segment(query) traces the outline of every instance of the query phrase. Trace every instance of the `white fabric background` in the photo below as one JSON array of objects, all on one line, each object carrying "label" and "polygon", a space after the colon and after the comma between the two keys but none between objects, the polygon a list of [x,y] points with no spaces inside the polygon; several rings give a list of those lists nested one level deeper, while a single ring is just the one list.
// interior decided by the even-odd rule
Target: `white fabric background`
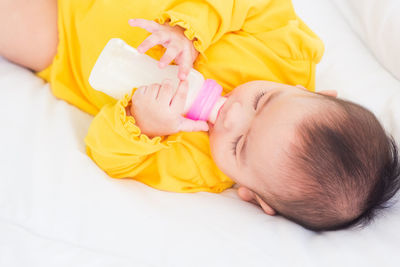
[{"label": "white fabric background", "polygon": [[[0,123],[1,127],[0,135],[0,266],[14,267],[83,266],[87,267],[128,266],[328,266],[398,266],[398,252],[400,248],[400,204],[396,205],[367,228],[360,230],[352,230],[315,234],[279,217],[267,217],[259,208],[239,200],[234,188],[219,194],[202,193],[190,194],[167,193],[155,190],[133,180],[117,180],[108,178],[85,154],[83,141],[92,117],[54,97],[42,81],[26,70],[0,59]],[[351,29],[333,4],[327,0],[293,0],[300,16],[319,34],[326,44],[326,53],[317,71],[317,89],[338,89],[340,97],[355,101],[369,107],[384,123],[387,129],[400,140],[399,124],[400,84],[375,58],[374,54]]]},{"label": "white fabric background", "polygon": [[400,0],[331,0],[339,9],[346,20],[352,28],[360,37],[368,47],[372,50],[379,62],[380,62],[396,77],[400,80],[400,55],[399,51],[400,47]]}]

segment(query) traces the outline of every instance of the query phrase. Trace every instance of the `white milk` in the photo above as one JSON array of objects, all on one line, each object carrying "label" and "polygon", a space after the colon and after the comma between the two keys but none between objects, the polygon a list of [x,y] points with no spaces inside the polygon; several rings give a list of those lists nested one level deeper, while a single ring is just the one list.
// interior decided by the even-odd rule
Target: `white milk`
[{"label": "white milk", "polygon": [[[157,66],[158,62],[154,59],[147,55],[139,53],[136,49],[127,44],[121,39],[114,38],[109,41],[101,53],[94,66],[90,75],[89,80],[90,85],[96,90],[103,92],[112,97],[120,100],[125,94],[130,93],[132,89],[144,85],[149,85],[155,83],[160,83],[167,78],[171,80],[174,86],[177,87],[179,83],[178,74],[178,66],[174,65],[169,65],[162,69]],[[201,88],[205,80],[201,73],[192,68],[187,77],[189,88],[184,111],[187,112],[196,97],[198,92]]]}]

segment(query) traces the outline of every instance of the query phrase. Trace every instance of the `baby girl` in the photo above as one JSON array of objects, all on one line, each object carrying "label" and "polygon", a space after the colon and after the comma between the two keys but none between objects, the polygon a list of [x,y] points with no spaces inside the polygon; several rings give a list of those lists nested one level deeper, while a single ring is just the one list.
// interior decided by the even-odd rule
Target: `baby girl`
[{"label": "baby girl", "polygon": [[[237,183],[240,198],[258,205],[269,215],[279,214],[312,230],[329,230],[340,229],[371,219],[376,210],[383,207],[399,188],[400,166],[395,142],[386,133],[374,115],[360,105],[336,98],[335,92],[329,91],[314,93],[315,66],[321,58],[323,49],[321,41],[295,14],[290,0],[273,0],[251,1],[244,0],[186,1],[170,0],[156,1],[121,0],[117,1],[43,0],[33,7],[22,0],[2,0],[0,4],[0,55],[31,69],[51,84],[52,91],[58,97],[95,116],[85,140],[88,155],[109,175],[116,178],[132,178],[159,189],[178,192],[219,192]],[[167,80],[160,84],[145,85],[136,89],[122,99],[116,100],[92,89],[88,83],[88,76],[105,43],[114,36],[120,38],[160,61],[160,68],[173,61],[179,66],[180,85],[176,88]],[[182,111],[188,85],[185,77],[192,66],[206,77],[217,80],[223,87],[227,98],[214,125],[183,118]]]}]

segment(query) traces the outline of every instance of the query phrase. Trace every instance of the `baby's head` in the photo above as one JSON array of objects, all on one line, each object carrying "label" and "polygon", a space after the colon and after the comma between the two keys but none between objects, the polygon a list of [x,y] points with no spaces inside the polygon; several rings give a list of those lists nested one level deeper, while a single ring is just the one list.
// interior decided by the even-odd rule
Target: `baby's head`
[{"label": "baby's head", "polygon": [[384,208],[400,187],[400,165],[395,142],[386,133],[376,118],[371,112],[356,104],[336,98],[334,92],[312,93],[303,88],[263,81],[253,81],[237,87],[229,96],[227,101],[222,108],[215,124],[210,130],[210,142],[212,155],[219,168],[240,186],[238,192],[241,199],[258,204],[268,214],[273,215],[277,213],[312,230],[333,230],[367,222],[372,219],[377,210]]}]

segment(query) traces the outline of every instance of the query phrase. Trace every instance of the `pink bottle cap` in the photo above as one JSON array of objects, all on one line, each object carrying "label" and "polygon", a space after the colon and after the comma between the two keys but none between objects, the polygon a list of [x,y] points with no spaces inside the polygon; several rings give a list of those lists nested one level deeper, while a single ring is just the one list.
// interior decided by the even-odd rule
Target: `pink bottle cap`
[{"label": "pink bottle cap", "polygon": [[207,121],[214,106],[217,102],[221,95],[223,88],[214,80],[210,79],[206,79],[196,98],[191,107],[186,115],[187,118],[194,120],[200,120]]}]

